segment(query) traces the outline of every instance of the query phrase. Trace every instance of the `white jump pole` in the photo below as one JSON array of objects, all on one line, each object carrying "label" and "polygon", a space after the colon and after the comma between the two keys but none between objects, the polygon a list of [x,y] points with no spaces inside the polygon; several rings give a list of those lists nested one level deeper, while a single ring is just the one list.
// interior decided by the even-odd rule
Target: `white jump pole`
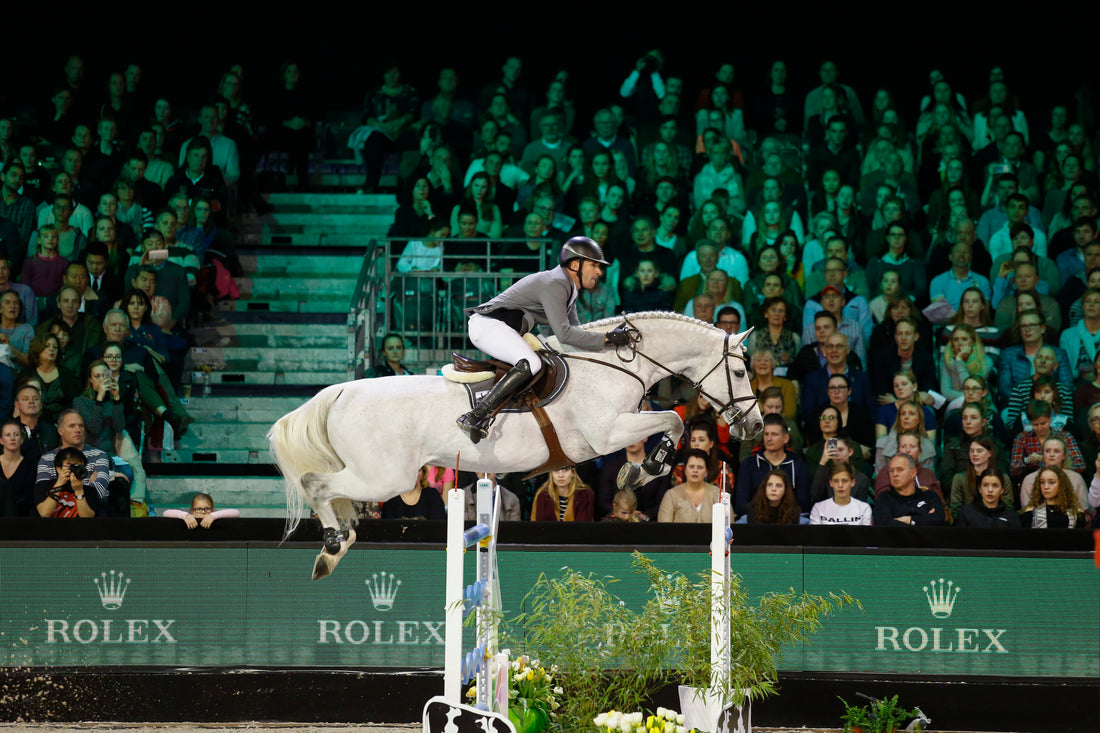
[{"label": "white jump pole", "polygon": [[492,666],[489,662],[496,653],[498,620],[495,613],[500,609],[499,590],[496,568],[496,532],[499,519],[500,493],[490,480],[480,479],[477,485],[477,524],[464,532],[465,492],[461,489],[452,489],[448,494],[447,550],[445,600],[444,698],[451,704],[462,704],[463,660],[462,632],[466,589],[463,584],[463,556],[467,547],[478,544],[476,581],[470,602],[476,621],[476,641],[473,656],[480,650],[481,657],[466,666],[476,671],[477,707],[488,710],[494,707],[491,691]]},{"label": "white jump pole", "polygon": [[[712,695],[723,694],[728,684],[731,661],[730,638],[730,584],[731,566],[729,548],[732,535],[730,524],[730,494],[722,493],[720,503],[715,503],[712,508],[711,559],[711,674],[710,687]],[[726,702],[722,699],[720,705]]]}]

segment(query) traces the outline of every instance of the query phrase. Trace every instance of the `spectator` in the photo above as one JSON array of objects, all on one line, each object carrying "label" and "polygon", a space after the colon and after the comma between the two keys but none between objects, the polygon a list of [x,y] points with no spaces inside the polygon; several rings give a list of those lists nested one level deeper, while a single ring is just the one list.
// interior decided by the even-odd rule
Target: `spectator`
[{"label": "spectator", "polygon": [[[58,338],[51,334],[32,340],[28,353],[29,368],[20,375],[20,379],[37,378],[42,385],[43,413],[52,420],[72,405],[72,400],[80,391],[78,378],[74,372],[58,361],[60,347]],[[83,440],[83,421],[81,421],[81,437]]]},{"label": "spectator", "polygon": [[950,251],[951,269],[933,278],[930,287],[930,294],[933,300],[944,298],[958,312],[963,294],[968,288],[977,288],[987,299],[991,297],[992,293],[988,278],[971,270],[972,246],[965,242],[955,242]]},{"label": "spectator", "polygon": [[786,472],[791,479],[795,489],[795,496],[802,511],[809,512],[811,475],[802,458],[787,447],[790,439],[789,431],[781,415],[769,415],[764,418],[763,445],[741,464],[737,474],[738,478],[734,504],[734,510],[740,516],[748,513],[755,486],[759,488],[766,474],[773,469],[780,469]]},{"label": "spectator", "polygon": [[381,507],[381,519],[417,519],[440,520],[447,518],[442,495],[428,483],[428,466],[420,466],[413,488],[383,503]]},{"label": "spectator", "polygon": [[[38,462],[35,492],[35,501],[40,516],[56,516],[57,512],[69,512],[68,516],[90,516],[110,513],[110,463],[107,455],[95,447],[85,445],[84,421],[76,410],[66,409],[58,417],[59,448],[42,455]],[[82,478],[71,470],[75,464],[85,468]]]},{"label": "spectator", "polygon": [[[629,313],[658,310],[671,310],[673,296],[674,282],[671,278],[664,277],[653,259],[644,258],[638,260],[634,273],[623,280],[621,295],[622,312]],[[709,297],[701,295],[696,298]]]},{"label": "spectator", "polygon": [[899,453],[890,459],[888,484],[889,488],[876,495],[872,516],[874,526],[941,526],[946,523],[943,502],[935,492],[917,485],[918,466],[912,456],[906,453]]},{"label": "spectator", "polygon": [[0,424],[0,488],[0,516],[11,517],[17,516],[22,517],[30,516],[32,511],[35,482],[36,460],[24,457],[21,450],[24,439],[21,423],[16,418]]},{"label": "spectator", "polygon": [[216,520],[226,518],[239,518],[240,512],[235,508],[216,510],[212,497],[206,493],[196,493],[192,498],[189,511],[184,511],[176,509],[168,509],[163,512],[163,517],[182,519],[190,531],[200,526],[205,529],[209,529]]},{"label": "spectator", "polygon": [[967,324],[955,325],[941,358],[939,382],[939,391],[947,399],[947,411],[960,409],[966,398],[963,390],[967,379],[975,375],[987,380],[993,370],[993,360],[987,355],[975,329]]},{"label": "spectator", "polygon": [[213,155],[209,139],[203,136],[197,136],[188,142],[185,155],[181,161],[181,166],[172,177],[168,179],[164,186],[166,194],[184,193],[189,200],[204,197],[215,203],[215,214],[221,218],[225,218],[229,203],[229,195],[226,182],[220,169],[210,161]]},{"label": "spectator", "polygon": [[21,161],[10,161],[5,165],[0,183],[0,216],[11,221],[18,231],[20,242],[26,243],[30,240],[35,226],[34,203],[30,198],[19,193],[23,187],[26,170]]},{"label": "spectator", "polygon": [[[761,415],[776,414],[782,416],[787,427],[790,437],[789,447],[796,453],[801,453],[804,446],[802,434],[795,418],[787,417],[786,401],[780,388],[773,386],[760,391],[758,399]],[[751,439],[744,439],[740,441],[740,450],[737,458],[741,462],[749,458],[752,453],[764,443],[762,433]],[[720,420],[720,424],[724,426],[724,421]],[[728,436],[728,425],[725,429]],[[797,402],[793,407],[797,410]]]},{"label": "spectator", "polygon": [[756,491],[750,504],[746,520],[748,524],[798,524],[800,520],[799,505],[795,498],[794,491],[789,475],[781,469],[773,469],[767,473]]},{"label": "spectator", "polygon": [[[837,460],[831,460],[827,469],[823,466],[819,471],[828,470],[829,497],[815,503],[811,510],[809,523],[813,525],[857,525],[870,526],[872,517],[870,504],[853,497],[853,493],[858,487],[858,478],[867,479],[855,471],[850,464]],[[866,484],[862,488],[866,490]]]},{"label": "spectator", "polygon": [[605,521],[642,522],[649,521],[649,517],[644,513],[638,510],[638,503],[637,498],[633,490],[626,488],[616,492],[612,504],[612,512],[605,517]]},{"label": "spectator", "polygon": [[35,498],[37,513],[44,518],[85,518],[97,516],[96,503],[93,499],[91,481],[95,481],[96,472],[87,477],[87,460],[81,450],[73,447],[66,447],[58,451],[55,460],[55,477],[37,480],[35,490]]},{"label": "spectator", "polygon": [[[702,450],[707,456],[707,466],[706,481],[715,485],[724,492],[731,493],[734,485],[734,475],[732,463],[723,443],[719,441],[719,431],[714,421],[706,413],[696,416],[687,423],[688,444],[683,451],[684,457],[692,450]],[[675,486],[687,481],[685,463],[681,462],[674,467],[671,474],[671,483]]]},{"label": "spectator", "polygon": [[[1042,442],[1042,467],[1056,466],[1061,469],[1067,478],[1080,506],[1086,508],[1088,490],[1081,474],[1072,469],[1066,444],[1061,438],[1051,436]],[[1027,506],[1030,502],[1038,472],[1038,470],[1026,476],[1020,484],[1020,506]]]},{"label": "spectator", "polygon": [[[477,473],[478,479],[488,479],[500,490],[501,504],[501,521],[521,521],[521,510],[519,497],[512,491],[499,483],[497,473]],[[465,497],[465,507],[464,516],[467,521],[477,521],[476,497],[477,480],[464,487]],[[447,497],[443,496],[445,502]]]},{"label": "spectator", "polygon": [[[1002,408],[1007,406],[1015,384],[1032,377],[1034,370],[1033,363],[1039,351],[1044,345],[1044,339],[1047,329],[1045,316],[1039,310],[1025,310],[1017,317],[1021,342],[1004,349],[998,362],[999,392],[999,401]],[[1069,358],[1061,347],[1050,347],[1056,356],[1058,380],[1066,384],[1073,384],[1073,376]]]},{"label": "spectator", "polygon": [[766,389],[774,387],[780,390],[784,401],[784,417],[792,420],[796,417],[797,401],[797,389],[794,383],[783,377],[776,375],[777,361],[774,350],[770,346],[762,345],[755,348],[750,346],[750,366],[753,375],[750,385],[759,398]]},{"label": "spectator", "polygon": [[906,370],[898,370],[893,377],[893,392],[888,395],[881,397],[875,420],[875,432],[876,440],[885,437],[897,420],[900,404],[908,402],[915,402],[920,408],[921,414],[930,439],[934,439],[937,427],[936,414],[929,406],[920,404],[917,391],[918,381],[913,372]]},{"label": "spectator", "polygon": [[1061,439],[1067,449],[1070,459],[1070,467],[1079,473],[1085,469],[1084,459],[1074,438],[1066,432],[1051,428],[1051,405],[1041,400],[1032,400],[1027,409],[1026,414],[1031,423],[1031,429],[1017,434],[1013,444],[1010,463],[1010,472],[1015,481],[1022,481],[1026,474],[1043,465],[1043,456],[1042,451],[1043,441],[1052,436]]},{"label": "spectator", "polygon": [[[27,285],[15,282],[11,279],[13,274],[13,267],[12,262],[0,252],[0,293],[15,292],[22,302],[21,321],[33,327],[38,324],[38,314],[37,299],[33,289]],[[22,255],[18,261],[22,263]]]},{"label": "spectator", "polygon": [[[871,472],[870,467],[862,460],[859,444],[845,433],[832,432],[827,424],[837,421],[836,409],[829,406],[822,409],[822,429],[823,439],[806,450],[806,464],[814,466],[815,470],[811,486],[811,502],[815,504],[831,496],[830,473],[832,465],[843,464],[850,467],[850,477],[852,482],[849,493],[853,498],[869,501],[872,494],[870,476]],[[831,420],[824,416],[831,415]]]},{"label": "spectator", "polygon": [[1031,498],[1020,517],[1022,526],[1026,528],[1045,529],[1070,529],[1086,526],[1086,518],[1065,473],[1057,466],[1048,466],[1039,471],[1036,479],[1039,489]]},{"label": "spectator", "polygon": [[[967,440],[969,447],[968,459],[965,470],[959,471],[950,477],[949,510],[955,518],[963,506],[977,500],[980,489],[980,477],[989,469],[1000,472],[1003,459],[993,438],[984,436]],[[1011,491],[1008,495],[1009,502],[1013,501]]]},{"label": "spectator", "polygon": [[28,258],[24,264],[21,277],[24,284],[31,288],[37,297],[46,297],[55,294],[61,287],[65,270],[68,266],[69,260],[59,254],[60,234],[57,225],[44,225],[37,232],[37,240],[36,255],[32,258]]},{"label": "spectator", "polygon": [[551,471],[546,480],[536,492],[530,521],[559,521],[563,522],[584,521],[594,521],[594,491],[577,476],[575,468],[571,466]]},{"label": "spectator", "polygon": [[[30,343],[34,336],[34,331],[33,327],[22,321],[23,305],[19,295],[15,290],[9,290],[0,295],[0,344],[7,345],[10,352],[10,368],[24,368],[28,366],[27,353]],[[0,260],[0,273],[6,261]],[[2,346],[0,348],[0,359],[3,355]]]},{"label": "spectator", "polygon": [[14,412],[22,427],[24,439],[21,445],[21,452],[36,468],[38,460],[43,454],[52,450],[58,446],[58,433],[54,422],[44,415],[40,384],[38,379],[21,384],[16,391]]},{"label": "spectator", "polygon": [[890,484],[889,471],[890,459],[901,453],[912,456],[917,465],[916,481],[927,489],[933,489],[943,500],[944,494],[938,479],[932,470],[936,463],[936,446],[918,429],[912,430],[899,430],[886,438],[890,442],[885,446],[880,448],[875,463],[875,496],[887,489]]},{"label": "spectator", "polygon": [[[190,312],[191,302],[190,288],[187,274],[184,267],[159,254],[168,245],[163,235],[158,232],[146,235],[143,241],[138,262],[129,266],[126,271],[125,280],[132,283],[138,275],[139,269],[150,266],[155,276],[155,295],[165,298],[170,308],[170,315],[168,321],[160,322],[157,317],[157,305],[154,299],[153,320],[167,332],[175,330],[176,325],[186,320]],[[157,217],[164,227],[171,229],[176,216],[173,212],[165,210]],[[155,257],[152,252],[159,252]]]},{"label": "spectator", "polygon": [[[1010,254],[1013,250],[1013,238],[1012,227],[1018,224],[1027,222],[1030,209],[1027,197],[1019,193],[1014,193],[1008,196],[1005,209],[1005,219],[1000,228],[992,232],[988,241],[988,252],[995,263],[1001,255]],[[1033,227],[1032,232],[1034,243],[1033,250],[1037,255],[1045,256],[1047,252],[1047,241],[1042,229]]]},{"label": "spectator", "polygon": [[605,108],[597,111],[594,117],[594,134],[583,142],[583,149],[590,159],[599,152],[605,152],[609,154],[615,150],[621,151],[626,157],[630,174],[634,176],[635,166],[635,159],[634,148],[629,140],[619,137],[615,118],[611,110]]},{"label": "spectator", "polygon": [[866,267],[867,280],[871,282],[878,282],[885,270],[891,269],[898,272],[902,292],[906,293],[919,304],[927,302],[929,289],[924,262],[915,251],[911,251],[909,246],[910,230],[903,222],[895,221],[887,225],[886,230],[887,249],[882,255],[871,258]]},{"label": "spectator", "polygon": [[[103,331],[98,321],[91,315],[80,312],[81,298],[76,288],[66,285],[60,289],[56,296],[57,310],[56,315],[40,323],[34,333],[39,340],[49,334],[55,324],[62,322],[68,327],[69,341],[66,349],[56,357],[59,363],[75,376],[81,372],[82,358],[87,350],[103,342]],[[33,366],[34,359],[29,357],[29,362]]]},{"label": "spectator", "polygon": [[179,165],[182,169],[186,165],[191,168],[188,160],[191,143],[200,136],[206,138],[213,150],[208,163],[218,167],[226,186],[234,189],[241,175],[238,146],[233,140],[220,132],[222,121],[216,104],[206,104],[201,107],[198,118],[199,126],[198,136],[186,140],[181,147],[179,155]]},{"label": "spectator", "polygon": [[973,502],[962,505],[957,514],[954,526],[962,528],[986,528],[1020,528],[1020,517],[1002,498],[1009,495],[1011,486],[1006,475],[995,468],[989,468],[980,475],[978,495]]},{"label": "spectator", "polygon": [[[824,348],[826,364],[805,374],[802,379],[801,414],[805,425],[826,402],[841,407],[842,414],[846,414],[849,405],[856,408],[852,418],[865,424],[867,433],[873,435],[870,422],[873,408],[873,394],[866,373],[851,366],[848,361],[849,350],[848,337],[841,333],[834,333],[826,338]],[[844,427],[852,424],[853,420],[845,418]],[[844,377],[839,381],[833,377]]]},{"label": "spectator", "polygon": [[893,397],[891,391],[893,375],[902,370],[910,372],[916,377],[918,391],[913,398],[925,405],[933,405],[934,399],[930,393],[938,384],[936,372],[930,352],[923,348],[917,348],[920,337],[919,326],[915,319],[907,317],[895,322],[894,339],[895,347],[888,350],[884,349],[876,353],[875,368],[872,372],[872,388],[880,403],[892,401]]},{"label": "spectator", "polygon": [[684,482],[669,489],[662,499],[658,516],[658,522],[669,522],[709,524],[712,518],[713,505],[720,501],[720,491],[718,487],[705,481],[708,470],[708,458],[706,452],[699,449],[690,449],[686,455],[684,465]]}]

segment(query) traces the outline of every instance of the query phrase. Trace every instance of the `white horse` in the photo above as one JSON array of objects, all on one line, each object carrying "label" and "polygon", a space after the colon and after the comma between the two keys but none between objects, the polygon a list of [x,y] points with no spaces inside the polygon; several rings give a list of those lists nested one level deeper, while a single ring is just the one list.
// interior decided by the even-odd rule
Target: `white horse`
[{"label": "white horse", "polygon": [[[328,575],[355,539],[353,500],[384,502],[408,490],[423,464],[452,465],[461,452],[461,467],[480,472],[530,471],[546,463],[550,452],[531,413],[499,413],[486,439],[474,445],[454,421],[471,407],[465,387],[437,376],[397,376],[348,382],[327,387],[309,401],[277,421],[267,435],[272,452],[286,480],[288,510],[287,536],[296,528],[305,501],[314,509],[324,528],[324,549],[315,562],[314,579]],[[695,384],[729,424],[732,437],[747,438],[757,435],[763,422],[746,374],[742,343],[750,332],[731,336],[708,323],[670,312],[647,312],[613,317],[584,325],[585,329],[603,333],[625,323],[634,331],[632,345],[590,353],[563,347],[553,336],[546,344],[565,355],[571,371],[562,394],[545,408],[555,427],[563,451],[574,463],[605,455],[662,432],[664,452],[642,470],[621,474],[619,483],[636,487],[670,471],[671,449],[681,438],[684,423],[674,411],[637,411],[646,391],[661,379],[675,373]]]}]

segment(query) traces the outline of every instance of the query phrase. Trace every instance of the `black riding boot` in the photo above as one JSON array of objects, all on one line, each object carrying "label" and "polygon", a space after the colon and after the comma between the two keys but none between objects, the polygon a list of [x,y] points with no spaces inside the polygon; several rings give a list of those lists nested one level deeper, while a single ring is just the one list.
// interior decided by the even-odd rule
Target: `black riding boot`
[{"label": "black riding boot", "polygon": [[526,359],[517,362],[490,390],[478,403],[475,407],[457,420],[457,425],[466,432],[475,444],[487,436],[494,411],[531,379],[531,372]]}]

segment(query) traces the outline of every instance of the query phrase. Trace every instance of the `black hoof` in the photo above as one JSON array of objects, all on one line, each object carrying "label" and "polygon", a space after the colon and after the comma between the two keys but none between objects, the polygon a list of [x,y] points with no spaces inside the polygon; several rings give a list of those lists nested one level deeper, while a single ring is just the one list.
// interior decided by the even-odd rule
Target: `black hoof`
[{"label": "black hoof", "polygon": [[344,538],[341,532],[335,529],[326,527],[323,531],[323,539],[324,549],[327,554],[335,555],[340,552],[342,542]]}]

